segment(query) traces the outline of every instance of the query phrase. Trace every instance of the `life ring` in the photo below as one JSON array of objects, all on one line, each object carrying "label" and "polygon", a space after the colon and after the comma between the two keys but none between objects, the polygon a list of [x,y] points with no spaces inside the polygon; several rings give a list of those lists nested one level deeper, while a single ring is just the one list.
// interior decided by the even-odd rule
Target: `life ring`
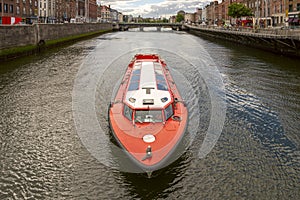
[{"label": "life ring", "polygon": [[179,116],[173,115],[172,118],[174,121],[181,121],[181,117]]}]

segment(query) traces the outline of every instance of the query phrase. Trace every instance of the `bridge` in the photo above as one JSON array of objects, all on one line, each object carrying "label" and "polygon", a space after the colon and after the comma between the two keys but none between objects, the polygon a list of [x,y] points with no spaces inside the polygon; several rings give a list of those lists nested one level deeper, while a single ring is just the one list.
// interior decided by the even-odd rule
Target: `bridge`
[{"label": "bridge", "polygon": [[161,28],[172,28],[174,30],[183,30],[184,28],[183,24],[179,23],[149,23],[139,22],[137,23],[119,23],[114,25],[114,29],[117,30],[125,31],[129,29],[130,28],[139,28],[142,32],[144,27],[156,27],[158,32],[159,30],[160,32]]}]

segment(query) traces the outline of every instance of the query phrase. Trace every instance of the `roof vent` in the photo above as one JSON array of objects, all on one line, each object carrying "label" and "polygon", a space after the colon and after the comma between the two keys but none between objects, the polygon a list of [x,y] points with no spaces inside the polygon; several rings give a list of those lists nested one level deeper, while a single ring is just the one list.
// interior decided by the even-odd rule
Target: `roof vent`
[{"label": "roof vent", "polygon": [[154,105],[154,99],[143,99],[143,105]]},{"label": "roof vent", "polygon": [[156,89],[153,87],[142,87],[144,88],[141,88],[146,90],[146,94],[151,94],[151,89]]},{"label": "roof vent", "polygon": [[136,99],[132,97],[130,97],[129,100],[131,103],[135,103]]},{"label": "roof vent", "polygon": [[166,97],[162,98],[161,97],[161,101],[164,103],[168,101],[168,98]]}]

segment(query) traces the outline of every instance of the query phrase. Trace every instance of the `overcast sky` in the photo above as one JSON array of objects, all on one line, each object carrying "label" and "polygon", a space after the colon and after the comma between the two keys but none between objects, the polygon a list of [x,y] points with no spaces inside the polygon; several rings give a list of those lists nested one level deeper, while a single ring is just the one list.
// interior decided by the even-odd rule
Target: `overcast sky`
[{"label": "overcast sky", "polygon": [[192,13],[196,12],[196,8],[202,8],[213,0],[97,0],[98,4],[105,5],[110,5],[112,9],[115,9],[122,13],[126,15],[132,15],[136,17],[140,15],[142,17],[165,17],[167,18],[172,15],[176,15],[178,11],[183,10],[188,13]]}]

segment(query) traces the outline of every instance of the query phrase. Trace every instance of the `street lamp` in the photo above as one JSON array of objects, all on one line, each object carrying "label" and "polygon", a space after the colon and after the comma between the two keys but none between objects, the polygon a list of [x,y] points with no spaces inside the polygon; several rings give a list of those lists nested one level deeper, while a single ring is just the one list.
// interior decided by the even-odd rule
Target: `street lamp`
[{"label": "street lamp", "polygon": [[258,8],[259,0],[257,0],[256,3],[256,11],[255,15],[256,19],[256,24],[258,28],[259,25],[259,18],[258,20],[259,16],[259,12]]},{"label": "street lamp", "polygon": [[288,8],[289,4],[288,6],[288,0],[285,0],[284,4],[285,2],[285,19],[286,23],[285,24],[287,28],[289,26],[288,19],[288,15],[289,9]]},{"label": "street lamp", "polygon": [[265,4],[265,28],[267,28],[267,23],[268,25],[267,21],[268,11],[268,7],[267,0],[264,0]]}]

